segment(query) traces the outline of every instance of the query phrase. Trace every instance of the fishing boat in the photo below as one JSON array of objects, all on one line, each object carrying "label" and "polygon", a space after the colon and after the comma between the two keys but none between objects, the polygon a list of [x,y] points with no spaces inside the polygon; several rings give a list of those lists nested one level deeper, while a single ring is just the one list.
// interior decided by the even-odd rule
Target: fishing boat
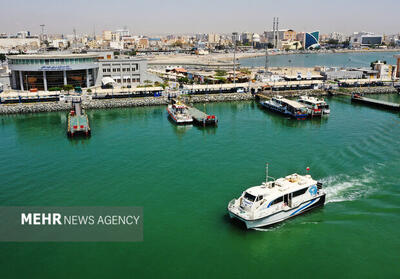
[{"label": "fishing boat", "polygon": [[188,107],[184,104],[178,101],[170,105],[168,105],[167,110],[168,113],[170,118],[177,124],[190,124],[194,121],[188,110]]},{"label": "fishing boat", "polygon": [[271,100],[266,100],[260,101],[260,105],[265,108],[269,110],[283,114],[294,118],[298,120],[302,120],[306,119],[309,115],[309,109],[304,105],[298,102],[284,98],[281,96],[277,96],[270,99]]},{"label": "fishing boat", "polygon": [[326,195],[322,188],[322,183],[315,180],[309,174],[301,175],[294,173],[283,178],[275,179],[268,176],[268,166],[267,164],[266,181],[259,186],[252,187],[245,190],[239,198],[231,200],[228,205],[228,211],[231,218],[235,218],[243,222],[248,229],[269,226],[283,221],[324,205]]},{"label": "fishing boat", "polygon": [[328,104],[326,103],[324,99],[320,98],[317,98],[309,96],[300,96],[300,97],[297,101],[300,103],[304,104],[306,107],[310,109],[310,113],[312,117],[317,116],[322,116],[330,113],[330,109]]}]

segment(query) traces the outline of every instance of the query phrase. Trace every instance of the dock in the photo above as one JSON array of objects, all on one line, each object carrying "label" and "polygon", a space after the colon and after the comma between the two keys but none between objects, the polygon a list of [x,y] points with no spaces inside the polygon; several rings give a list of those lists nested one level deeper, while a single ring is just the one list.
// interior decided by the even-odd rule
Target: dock
[{"label": "dock", "polygon": [[67,126],[67,134],[69,137],[73,137],[79,135],[89,136],[91,135],[91,131],[88,118],[86,114],[83,110],[81,106],[81,101],[73,101],[72,104],[73,108],[68,115]]},{"label": "dock", "polygon": [[217,126],[218,124],[218,120],[216,116],[214,115],[209,115],[193,107],[187,105],[189,114],[191,115],[195,124],[205,127],[206,126]]},{"label": "dock", "polygon": [[[179,102],[182,103],[187,107],[187,110],[190,115],[193,119],[193,123],[196,125],[204,127],[209,126],[217,126],[218,124],[218,118],[214,115],[209,115],[206,113],[192,106],[190,106],[185,103],[181,101]],[[178,102],[178,98],[171,98],[170,100],[173,104]]]},{"label": "dock", "polygon": [[364,104],[380,108],[392,110],[396,111],[400,111],[400,104],[384,101],[375,99],[367,98],[364,97],[359,95],[360,94],[352,94],[351,98],[352,102],[364,103]]}]

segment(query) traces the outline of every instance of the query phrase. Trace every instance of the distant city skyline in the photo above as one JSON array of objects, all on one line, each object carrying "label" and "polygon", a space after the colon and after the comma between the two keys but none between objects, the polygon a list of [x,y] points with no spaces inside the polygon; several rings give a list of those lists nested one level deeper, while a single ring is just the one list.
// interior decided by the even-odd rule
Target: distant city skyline
[{"label": "distant city skyline", "polygon": [[317,2],[309,0],[278,2],[269,3],[259,0],[250,0],[246,1],[230,0],[213,1],[209,0],[197,1],[188,0],[184,2],[175,0],[164,1],[160,0],[149,1],[129,1],[117,0],[113,1],[97,0],[80,1],[74,0],[60,2],[45,0],[39,0],[30,2],[18,0],[12,1],[7,0],[1,5],[0,32],[15,33],[19,31],[28,30],[35,34],[39,34],[41,30],[40,24],[45,24],[45,32],[51,34],[72,34],[75,27],[78,34],[95,34],[100,35],[103,30],[113,30],[120,29],[126,26],[133,35],[147,34],[152,35],[210,33],[218,33],[243,32],[247,31],[259,33],[272,29],[272,17],[279,17],[280,23],[280,29],[290,28],[298,32],[319,30],[323,33],[339,32],[346,34],[350,34],[356,31],[368,31],[380,34],[396,34],[400,32],[400,24],[397,13],[400,7],[400,2],[392,0],[374,1],[369,0]]}]

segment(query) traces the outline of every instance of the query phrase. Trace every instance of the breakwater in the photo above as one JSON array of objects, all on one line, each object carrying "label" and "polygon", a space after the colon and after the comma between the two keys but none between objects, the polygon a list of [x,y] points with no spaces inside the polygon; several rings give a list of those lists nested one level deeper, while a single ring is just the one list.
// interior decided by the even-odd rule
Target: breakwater
[{"label": "breakwater", "polygon": [[[123,99],[116,99],[96,100],[84,101],[82,106],[86,109],[105,109],[129,107],[140,107],[151,106],[166,105],[170,102],[167,97],[160,97],[129,98]],[[312,96],[324,96],[329,94],[336,95],[348,95],[352,93],[377,94],[382,94],[397,93],[395,87],[385,87],[369,87],[347,88],[342,88],[328,91],[322,90],[308,90],[276,91],[266,91],[262,94],[269,95],[276,95],[278,94],[287,97],[297,97],[306,94]],[[0,105],[0,114],[22,114],[61,111],[68,111],[72,108],[70,103],[64,103],[48,102],[46,103],[12,104],[4,105]],[[182,95],[186,102],[193,103],[229,102],[234,101],[244,101],[254,99],[254,95],[250,93],[225,93],[223,94],[187,95]]]}]

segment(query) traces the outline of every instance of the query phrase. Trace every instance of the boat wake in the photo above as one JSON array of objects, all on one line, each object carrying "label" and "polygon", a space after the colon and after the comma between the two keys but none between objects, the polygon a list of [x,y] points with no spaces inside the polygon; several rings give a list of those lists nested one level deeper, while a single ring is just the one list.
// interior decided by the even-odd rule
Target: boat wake
[{"label": "boat wake", "polygon": [[324,188],[327,195],[326,198],[326,204],[331,203],[350,201],[358,199],[368,195],[374,191],[373,185],[375,180],[375,174],[372,170],[365,168],[365,172],[360,176],[338,175],[339,176],[328,177],[321,180],[324,184]]}]

